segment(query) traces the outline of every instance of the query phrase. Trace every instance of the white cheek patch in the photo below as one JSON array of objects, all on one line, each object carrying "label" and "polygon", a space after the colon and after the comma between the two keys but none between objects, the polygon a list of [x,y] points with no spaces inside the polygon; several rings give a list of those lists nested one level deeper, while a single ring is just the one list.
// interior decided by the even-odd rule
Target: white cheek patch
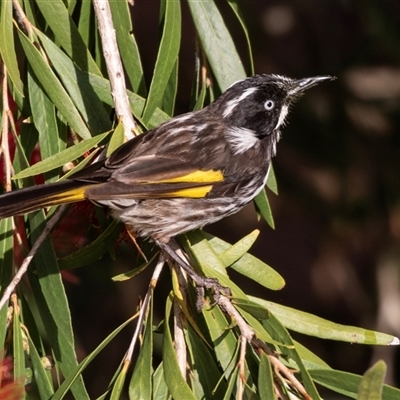
[{"label": "white cheek patch", "polygon": [[227,139],[233,149],[234,154],[239,154],[243,153],[259,143],[259,140],[256,135],[254,131],[249,129],[237,127],[231,127],[227,129]]},{"label": "white cheek patch", "polygon": [[223,116],[224,118],[230,115],[236,106],[244,99],[249,96],[256,91],[257,91],[257,87],[252,87],[243,91],[243,93],[238,97],[228,101],[226,107],[223,112]]},{"label": "white cheek patch", "polygon": [[276,129],[280,128],[285,122],[286,117],[288,114],[288,107],[287,105],[283,105],[279,117],[277,124],[275,128]]}]

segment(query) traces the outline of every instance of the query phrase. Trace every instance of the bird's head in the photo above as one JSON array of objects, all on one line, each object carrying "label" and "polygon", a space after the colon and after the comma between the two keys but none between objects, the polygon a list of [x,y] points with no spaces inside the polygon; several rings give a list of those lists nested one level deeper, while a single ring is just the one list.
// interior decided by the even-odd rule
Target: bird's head
[{"label": "bird's head", "polygon": [[251,77],[238,82],[230,86],[227,90],[214,104],[214,111],[222,115],[224,122],[228,127],[228,140],[231,139],[235,152],[242,153],[267,136],[273,136],[279,139],[279,130],[284,124],[291,104],[302,95],[304,91],[324,81],[334,79],[329,76],[322,76],[300,79],[292,79],[284,76],[263,74]]}]

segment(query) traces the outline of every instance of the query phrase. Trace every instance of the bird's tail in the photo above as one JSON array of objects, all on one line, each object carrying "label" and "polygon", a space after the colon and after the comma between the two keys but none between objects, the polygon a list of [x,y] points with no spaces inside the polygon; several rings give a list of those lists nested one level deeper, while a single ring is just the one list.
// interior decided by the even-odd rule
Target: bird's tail
[{"label": "bird's tail", "polygon": [[49,206],[81,201],[85,199],[85,189],[91,185],[86,182],[70,180],[65,180],[60,182],[30,187],[6,193],[0,196],[0,219],[11,216],[24,214],[30,212]]}]

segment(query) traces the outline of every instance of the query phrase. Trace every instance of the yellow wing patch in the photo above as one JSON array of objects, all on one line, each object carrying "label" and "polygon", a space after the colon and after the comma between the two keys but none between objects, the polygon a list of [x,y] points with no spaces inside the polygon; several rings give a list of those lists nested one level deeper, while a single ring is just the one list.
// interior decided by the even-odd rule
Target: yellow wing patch
[{"label": "yellow wing patch", "polygon": [[56,194],[48,197],[45,199],[46,203],[46,205],[56,205],[65,203],[76,202],[80,201],[85,199],[85,191],[86,187],[82,187],[80,188],[74,189]]},{"label": "yellow wing patch", "polygon": [[202,198],[206,196],[211,190],[212,189],[212,185],[208,185],[204,186],[196,187],[192,188],[188,188],[175,191],[164,194],[163,197],[175,197],[196,198]]},{"label": "yellow wing patch", "polygon": [[[212,170],[197,170],[185,175],[180,176],[157,181],[157,183],[170,183],[189,182],[193,182],[204,183],[208,182],[211,183],[218,182],[222,181],[224,177],[222,171],[216,170],[218,171]],[[203,197],[202,195],[198,197]],[[193,196],[188,196],[191,197]]]}]

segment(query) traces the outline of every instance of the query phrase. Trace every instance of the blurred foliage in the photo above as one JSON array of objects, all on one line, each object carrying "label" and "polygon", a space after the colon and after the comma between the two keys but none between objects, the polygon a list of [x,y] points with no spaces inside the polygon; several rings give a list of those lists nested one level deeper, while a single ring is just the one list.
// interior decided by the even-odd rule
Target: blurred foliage
[{"label": "blurred foliage", "polygon": [[[271,198],[276,220],[283,222],[285,212],[295,221],[299,214],[307,213],[299,222],[315,226],[310,235],[325,240],[318,256],[313,258],[311,276],[321,295],[333,293],[339,279],[344,291],[351,291],[349,305],[360,290],[369,303],[372,290],[360,288],[351,257],[363,256],[383,265],[377,275],[383,304],[387,279],[398,279],[399,197],[397,182],[399,75],[397,50],[399,7],[392,2],[327,2],[315,8],[314,2],[281,2],[196,1],[162,1],[129,6],[125,1],[110,1],[117,38],[128,83],[128,97],[133,114],[144,130],[158,125],[179,111],[202,107],[219,95],[233,82],[253,73],[253,58],[258,71],[301,76],[331,73],[341,78],[327,92],[320,88],[302,101],[294,112],[275,165],[280,189],[279,199]],[[280,274],[248,251],[266,243],[255,231],[230,244],[206,232],[191,232],[179,240],[196,268],[231,288],[237,310],[271,351],[269,355],[247,346],[243,377],[239,368],[239,329],[218,307],[208,305],[198,314],[193,305],[180,303],[185,318],[183,327],[189,373],[186,381],[181,375],[175,353],[172,320],[179,291],[174,280],[162,275],[140,329],[140,345],[133,367],[121,361],[129,344],[129,318],[121,312],[123,300],[117,299],[116,286],[125,284],[111,282],[110,264],[120,264],[116,280],[125,280],[141,272],[139,285],[148,287],[146,264],[130,245],[126,246],[123,228],[110,220],[105,212],[84,203],[73,206],[37,253],[26,278],[20,284],[9,308],[0,310],[0,341],[6,355],[13,356],[14,381],[26,381],[26,398],[59,399],[70,396],[77,399],[101,398],[166,399],[214,398],[219,399],[240,398],[240,385],[244,383],[243,398],[268,399],[279,391],[282,397],[302,398],[271,364],[271,356],[293,371],[313,400],[321,398],[317,386],[356,399],[399,399],[400,391],[384,384],[385,366],[379,361],[362,376],[334,369],[309,349],[292,338],[288,331],[330,340],[373,345],[395,344],[396,337],[371,330],[338,324],[305,312],[263,299],[285,285]],[[112,100],[93,9],[90,1],[23,1],[13,15],[13,2],[7,0],[0,5],[0,46],[3,96],[1,100],[3,176],[12,168],[15,188],[40,182],[50,182],[69,174],[68,164],[80,168],[90,161],[92,154],[119,134],[112,121]],[[15,229],[10,218],[0,221],[1,270],[0,287],[3,293],[28,250],[42,231],[47,217],[43,211],[16,220]],[[227,275],[231,269],[268,290],[251,297]],[[269,242],[274,234],[285,254],[294,253],[294,268],[301,271],[302,251],[280,236],[278,222],[276,234],[267,230]],[[89,315],[79,327],[74,323],[80,310],[99,311],[102,318],[97,327]],[[274,226],[267,197],[262,194],[256,203],[262,216]],[[142,243],[146,256],[156,258],[152,245]],[[296,282],[299,273],[290,271],[285,280]],[[322,213],[328,216],[318,226],[313,218]],[[123,253],[128,253],[129,266],[121,268]],[[276,193],[276,182],[272,174],[267,184]],[[9,146],[13,164],[7,166],[6,147]],[[111,346],[114,358],[110,363],[105,353]],[[91,349],[84,349],[81,344],[90,337]],[[183,56],[189,47],[196,57]],[[249,39],[266,36],[271,40],[255,41]],[[307,292],[298,281],[296,291]],[[139,295],[130,288],[128,298]],[[369,47],[376,49],[371,61]],[[128,301],[131,315],[135,305]],[[392,328],[384,321],[381,328]]]}]

